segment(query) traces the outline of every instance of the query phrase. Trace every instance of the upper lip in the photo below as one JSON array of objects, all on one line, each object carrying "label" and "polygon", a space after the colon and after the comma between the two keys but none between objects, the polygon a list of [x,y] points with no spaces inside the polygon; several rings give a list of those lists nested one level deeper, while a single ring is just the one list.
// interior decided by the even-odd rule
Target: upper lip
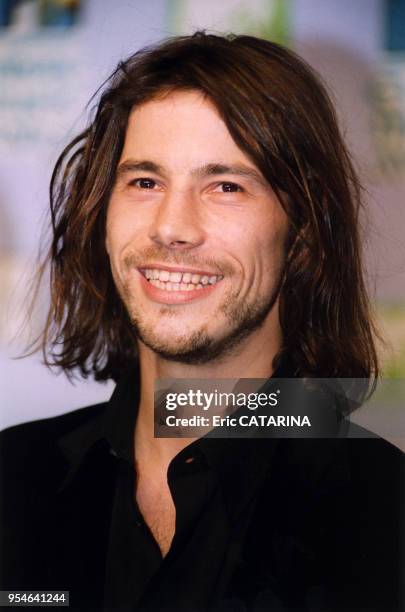
[{"label": "upper lip", "polygon": [[182,273],[188,272],[194,274],[210,276],[221,276],[219,273],[215,272],[206,271],[187,267],[168,266],[163,264],[147,264],[138,267],[139,270],[155,269],[164,270],[170,272],[184,272]]}]

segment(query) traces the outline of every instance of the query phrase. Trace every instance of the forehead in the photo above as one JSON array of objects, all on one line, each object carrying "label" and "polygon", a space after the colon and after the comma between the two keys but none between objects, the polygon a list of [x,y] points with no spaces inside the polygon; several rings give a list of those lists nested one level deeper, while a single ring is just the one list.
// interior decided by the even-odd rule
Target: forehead
[{"label": "forehead", "polygon": [[214,104],[203,93],[196,91],[176,91],[138,106],[130,113],[121,161],[127,157],[148,159],[169,165],[174,169],[179,170],[186,167],[225,161],[232,163],[244,162],[254,168],[254,165],[243,151],[237,146]]}]

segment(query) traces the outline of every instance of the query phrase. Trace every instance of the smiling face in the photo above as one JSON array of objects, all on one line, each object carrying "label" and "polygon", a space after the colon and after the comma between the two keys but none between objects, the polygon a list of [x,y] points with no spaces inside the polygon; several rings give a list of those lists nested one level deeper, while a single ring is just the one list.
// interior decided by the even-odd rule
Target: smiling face
[{"label": "smiling face", "polygon": [[203,363],[229,354],[252,337],[266,342],[278,328],[277,298],[283,270],[288,221],[279,201],[256,167],[235,143],[213,104],[199,92],[176,92],[143,104],[132,111],[128,124],[125,141],[107,214],[106,242],[114,281],[142,343],[164,358],[185,363]]}]

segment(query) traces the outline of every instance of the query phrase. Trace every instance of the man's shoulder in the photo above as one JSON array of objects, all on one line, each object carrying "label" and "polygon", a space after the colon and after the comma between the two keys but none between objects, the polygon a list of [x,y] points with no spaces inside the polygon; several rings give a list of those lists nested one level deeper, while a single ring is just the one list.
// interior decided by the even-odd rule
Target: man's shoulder
[{"label": "man's shoulder", "polygon": [[85,425],[97,420],[103,413],[106,407],[106,402],[84,407],[60,415],[32,421],[12,426],[0,432],[0,468],[2,473],[11,469],[15,470],[20,466],[26,469],[39,463],[52,461],[60,452],[58,444],[65,436]]},{"label": "man's shoulder", "polygon": [[[399,577],[403,567],[401,541],[403,532],[404,498],[403,493],[404,453],[389,442],[378,437],[326,439],[288,439],[280,440],[258,494],[244,544],[241,564],[233,579],[233,587],[237,593],[241,586],[255,594],[259,592],[261,605],[271,607],[265,598],[274,594],[288,601],[297,597],[309,600],[318,593],[319,601],[325,600],[325,609],[342,610],[400,610],[397,606]],[[267,582],[269,590],[260,591]]]}]

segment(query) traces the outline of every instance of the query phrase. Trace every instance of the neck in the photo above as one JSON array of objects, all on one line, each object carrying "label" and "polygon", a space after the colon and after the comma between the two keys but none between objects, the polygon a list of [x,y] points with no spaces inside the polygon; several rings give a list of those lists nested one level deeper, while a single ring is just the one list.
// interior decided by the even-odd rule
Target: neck
[{"label": "neck", "polygon": [[273,360],[281,347],[281,331],[277,320],[277,324],[266,325],[250,334],[232,355],[228,355],[223,359],[203,364],[194,365],[165,360],[148,348],[142,342],[138,342],[140,366],[141,395],[135,433],[135,445],[137,456],[137,462],[141,461],[152,467],[166,468],[175,455],[195,439],[189,438],[154,438],[154,387],[156,379],[172,378],[195,379],[210,379],[269,378],[273,373]]}]

